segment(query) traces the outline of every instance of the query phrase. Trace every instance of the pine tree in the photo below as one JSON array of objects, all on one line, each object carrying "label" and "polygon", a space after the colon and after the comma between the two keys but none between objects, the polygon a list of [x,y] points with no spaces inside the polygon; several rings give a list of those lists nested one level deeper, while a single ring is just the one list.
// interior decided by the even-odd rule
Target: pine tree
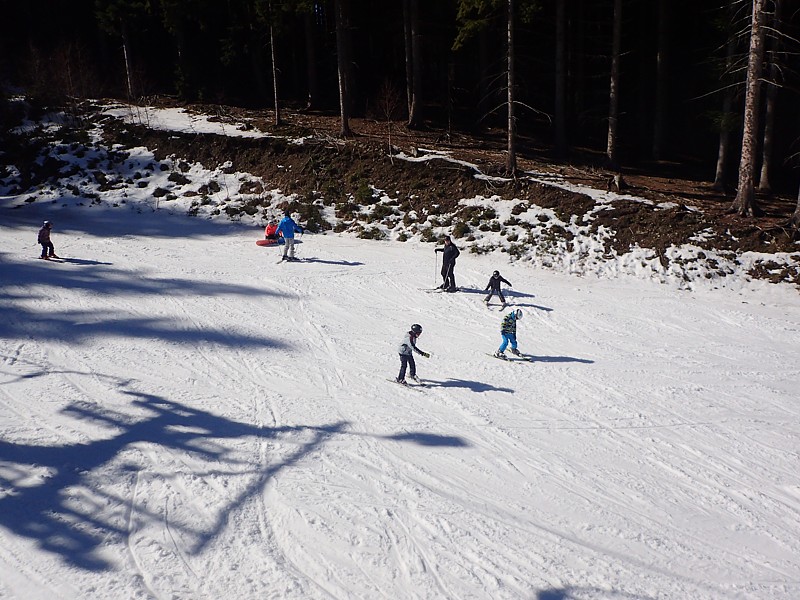
[{"label": "pine tree", "polygon": [[731,207],[731,212],[735,212],[741,216],[755,216],[761,213],[755,194],[754,179],[757,137],[759,126],[759,114],[762,64],[764,53],[764,26],[765,16],[764,7],[766,0],[753,0],[749,51],[748,58],[744,122],[737,194]]}]

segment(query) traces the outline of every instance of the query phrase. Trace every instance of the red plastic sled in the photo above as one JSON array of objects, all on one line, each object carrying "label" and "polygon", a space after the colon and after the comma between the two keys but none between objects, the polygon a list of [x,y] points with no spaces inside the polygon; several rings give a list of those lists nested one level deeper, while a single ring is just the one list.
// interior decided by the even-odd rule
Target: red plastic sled
[{"label": "red plastic sled", "polygon": [[[283,245],[284,243],[283,237],[277,240],[273,240],[263,239],[256,240],[256,245],[261,246],[268,246]],[[302,242],[301,240],[295,239],[295,245],[301,244]]]}]

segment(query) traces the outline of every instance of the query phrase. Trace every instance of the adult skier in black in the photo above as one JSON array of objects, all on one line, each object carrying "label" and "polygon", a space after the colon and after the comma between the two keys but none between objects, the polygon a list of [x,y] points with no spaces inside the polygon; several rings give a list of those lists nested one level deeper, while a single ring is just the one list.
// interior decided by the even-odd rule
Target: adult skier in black
[{"label": "adult skier in black", "polygon": [[506,304],[505,298],[501,290],[501,283],[506,283],[509,287],[513,287],[511,283],[505,279],[500,275],[499,271],[495,270],[492,275],[485,289],[487,291],[491,290],[484,300],[487,305],[495,292],[498,296],[504,308]]},{"label": "adult skier in black", "polygon": [[443,284],[438,288],[448,292],[453,292],[457,291],[454,274],[454,269],[457,257],[459,256],[460,252],[454,244],[449,236],[444,236],[444,248],[436,248],[435,252],[443,252],[443,263],[441,273],[443,280]]}]

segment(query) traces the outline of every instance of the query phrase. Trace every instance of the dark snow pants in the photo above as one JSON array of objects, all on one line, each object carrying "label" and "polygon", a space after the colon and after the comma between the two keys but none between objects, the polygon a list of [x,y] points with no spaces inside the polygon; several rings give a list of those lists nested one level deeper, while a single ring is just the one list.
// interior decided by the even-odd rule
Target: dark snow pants
[{"label": "dark snow pants", "polygon": [[399,381],[404,381],[407,367],[409,368],[409,375],[413,378],[416,374],[416,368],[415,361],[413,355],[409,354],[400,354],[401,366],[398,378]]},{"label": "dark snow pants", "polygon": [[443,264],[441,273],[443,278],[443,283],[442,288],[445,289],[456,288],[454,273],[455,262],[452,262]]}]

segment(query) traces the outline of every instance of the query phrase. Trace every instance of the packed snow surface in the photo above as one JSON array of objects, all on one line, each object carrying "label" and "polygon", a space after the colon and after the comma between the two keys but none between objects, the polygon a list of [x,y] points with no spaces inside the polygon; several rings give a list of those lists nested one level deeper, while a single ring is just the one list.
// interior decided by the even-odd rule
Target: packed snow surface
[{"label": "packed snow surface", "polygon": [[[579,278],[502,262],[501,256],[461,256],[456,267],[459,294],[426,293],[439,282],[433,244],[373,242],[331,235],[305,235],[297,249],[304,262],[278,264],[278,249],[256,247],[257,228],[125,207],[52,209],[33,205],[24,210],[3,210],[0,442],[0,598],[126,598],[785,598],[800,598],[800,407],[798,403],[800,304],[795,289],[782,286],[687,291],[636,279]],[[507,299],[524,313],[518,331],[520,349],[536,357],[529,363],[504,363],[486,355],[498,347],[501,311],[483,304],[483,290],[494,268],[513,284]],[[406,389],[391,381],[400,369],[396,348],[412,322],[423,325],[417,369],[427,387]],[[63,263],[37,260],[36,229],[44,217],[54,220],[53,240]]]},{"label": "packed snow surface", "polygon": [[[5,599],[454,599],[797,599],[800,594],[800,302],[796,288],[753,281],[739,271],[724,280],[699,276],[689,283],[636,255],[613,258],[592,271],[568,258],[510,260],[505,252],[462,253],[455,270],[460,293],[434,293],[442,261],[428,242],[365,241],[349,235],[304,235],[297,249],[302,262],[278,264],[280,249],[257,247],[262,215],[235,222],[198,210],[222,205],[227,189],[199,208],[185,190],[222,174],[192,164],[189,184],[174,184],[174,199],[154,202],[153,190],[170,183],[145,148],[131,150],[126,167],[142,174],[140,186],[93,187],[80,172],[52,188],[11,196],[13,171],[0,192],[0,434],[0,598]],[[399,371],[398,345],[413,322],[423,326],[416,367],[425,387],[403,387],[391,381]],[[504,313],[521,308],[519,346],[534,361],[505,363],[493,358]],[[510,282],[508,309],[483,305],[484,288],[495,268]],[[58,262],[38,260],[37,231],[43,219],[51,219]],[[147,116],[168,126],[184,116],[163,112]],[[602,240],[583,240],[585,254],[600,255]],[[467,200],[509,209],[493,199]],[[193,116],[195,129],[212,122]],[[286,199],[272,191],[276,207]]]}]

